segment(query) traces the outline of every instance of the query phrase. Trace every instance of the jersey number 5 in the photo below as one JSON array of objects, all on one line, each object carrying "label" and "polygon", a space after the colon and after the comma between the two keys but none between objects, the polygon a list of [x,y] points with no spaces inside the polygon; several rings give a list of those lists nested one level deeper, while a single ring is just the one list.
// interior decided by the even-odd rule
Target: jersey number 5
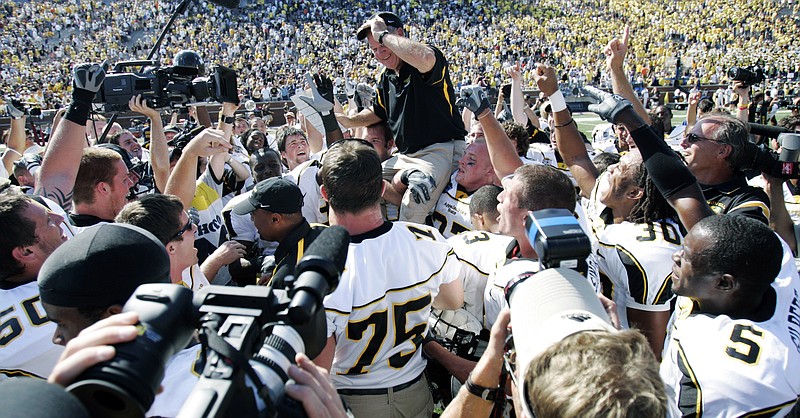
[{"label": "jersey number 5", "polygon": [[757,339],[763,336],[763,332],[755,329],[750,325],[735,324],[730,339],[733,344],[727,347],[725,351],[727,355],[751,365],[757,363],[760,353],[761,348],[755,340],[754,342],[753,336]]},{"label": "jersey number 5", "polygon": [[[417,351],[423,339],[423,334],[427,326],[426,322],[418,323],[407,330],[408,314],[428,309],[432,301],[429,293],[420,298],[413,299],[401,304],[392,304],[394,335],[394,348],[409,340],[413,345],[413,349],[406,352],[399,352],[391,356],[388,360],[389,367],[398,369],[404,367]],[[359,375],[369,373],[366,369],[373,364],[377,355],[387,336],[390,326],[387,310],[373,312],[369,317],[362,320],[349,322],[346,329],[347,338],[351,340],[361,340],[369,327],[373,326],[373,335],[367,342],[366,347],[354,365],[344,375]]]}]

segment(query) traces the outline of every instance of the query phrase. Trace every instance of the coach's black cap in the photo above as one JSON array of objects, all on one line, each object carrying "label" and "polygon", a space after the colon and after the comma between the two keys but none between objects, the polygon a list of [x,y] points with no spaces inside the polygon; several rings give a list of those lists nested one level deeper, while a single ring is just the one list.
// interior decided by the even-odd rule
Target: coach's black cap
[{"label": "coach's black cap", "polygon": [[297,185],[292,182],[281,177],[272,177],[259,182],[252,191],[249,198],[239,203],[233,208],[233,212],[238,215],[244,215],[252,212],[259,208],[276,213],[299,213],[303,205],[303,194]]},{"label": "coach's black cap", "polygon": [[50,255],[42,266],[38,278],[41,301],[55,306],[84,308],[102,308],[117,304],[124,304],[140,284],[149,283],[170,283],[170,261],[163,244],[149,232],[139,227],[127,224],[103,224],[89,228],[60,246]]},{"label": "coach's black cap", "polygon": [[[385,11],[381,11],[383,12],[378,12],[371,16],[369,20],[379,17],[383,19],[387,27],[396,28],[402,28],[403,24],[402,20],[395,14],[391,12]],[[369,33],[371,28],[368,22],[366,22],[357,30],[357,38],[359,41],[365,39]]]}]

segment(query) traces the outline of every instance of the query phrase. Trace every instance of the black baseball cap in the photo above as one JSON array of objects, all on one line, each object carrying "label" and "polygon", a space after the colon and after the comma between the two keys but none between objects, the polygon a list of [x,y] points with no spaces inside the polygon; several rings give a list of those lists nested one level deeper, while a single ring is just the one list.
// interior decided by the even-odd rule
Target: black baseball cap
[{"label": "black baseball cap", "polygon": [[[379,17],[383,19],[387,27],[398,28],[402,28],[403,24],[402,20],[395,14],[391,12],[386,11],[378,12],[371,16],[369,20]],[[371,28],[369,24],[366,22],[357,30],[357,38],[359,41],[365,39],[369,33]]]},{"label": "black baseball cap", "polygon": [[297,185],[287,179],[280,177],[273,177],[264,180],[256,184],[249,197],[245,200],[239,203],[233,208],[233,212],[238,215],[244,215],[252,212],[259,208],[276,213],[299,213],[303,205],[303,194]]},{"label": "black baseball cap", "polygon": [[170,283],[170,261],[164,245],[151,233],[135,225],[107,223],[91,227],[59,246],[42,265],[38,278],[41,301],[56,306],[82,308],[102,308],[117,304],[124,304],[139,285],[147,283]]}]

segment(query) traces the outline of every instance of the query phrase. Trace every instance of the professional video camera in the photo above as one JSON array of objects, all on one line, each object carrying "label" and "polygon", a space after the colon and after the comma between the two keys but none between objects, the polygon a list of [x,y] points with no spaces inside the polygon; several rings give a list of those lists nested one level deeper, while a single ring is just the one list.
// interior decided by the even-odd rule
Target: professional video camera
[{"label": "professional video camera", "polygon": [[[106,112],[127,110],[129,100],[133,97],[141,94],[149,107],[156,109],[184,107],[191,104],[212,100],[218,102],[227,102],[238,103],[237,78],[234,70],[217,64],[211,68],[210,76],[205,76],[205,68],[202,58],[194,51],[184,50],[177,53],[174,59],[174,65],[162,67],[157,60],[130,61],[119,62],[107,74],[102,87],[95,98],[95,102],[101,104]],[[137,67],[144,69],[140,72],[132,72],[127,69]]]},{"label": "professional video camera", "polygon": [[784,128],[780,127],[753,123],[749,123],[750,133],[776,139],[781,148],[780,154],[760,148],[754,144],[748,142],[745,146],[743,161],[741,169],[750,169],[759,171],[775,177],[791,179],[800,178],[800,134],[794,133]]},{"label": "professional video camera", "polygon": [[765,80],[765,75],[762,68],[756,66],[749,67],[733,67],[728,70],[728,76],[733,80],[742,82],[746,86],[756,85]]},{"label": "professional video camera", "polygon": [[287,281],[287,290],[258,286],[234,287],[208,286],[193,297],[191,291],[182,286],[169,284],[149,284],[140,286],[125,305],[123,311],[136,311],[140,318],[140,334],[134,341],[117,345],[115,358],[88,369],[67,390],[80,399],[93,417],[142,417],[151,405],[164,374],[165,365],[172,355],[185,347],[198,327],[205,358],[203,373],[178,417],[225,417],[304,416],[299,403],[284,398],[284,386],[288,379],[288,369],[295,361],[295,354],[302,352],[313,358],[321,352],[326,342],[326,323],[324,309],[320,309],[325,295],[335,290],[346,260],[350,236],[343,227],[333,226],[323,231],[309,247],[305,255],[296,266],[296,278]]}]

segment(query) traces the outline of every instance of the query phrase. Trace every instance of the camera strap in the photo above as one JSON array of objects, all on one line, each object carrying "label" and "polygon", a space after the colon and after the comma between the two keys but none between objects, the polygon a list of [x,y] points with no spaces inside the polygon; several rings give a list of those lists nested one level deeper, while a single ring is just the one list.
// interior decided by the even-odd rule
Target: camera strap
[{"label": "camera strap", "polygon": [[200,338],[203,346],[206,346],[221,356],[230,360],[233,364],[235,369],[244,370],[245,374],[249,377],[255,387],[258,394],[265,402],[270,403],[270,398],[267,392],[266,386],[262,383],[260,378],[250,365],[248,359],[215,332],[212,329],[205,329],[200,334]]}]

